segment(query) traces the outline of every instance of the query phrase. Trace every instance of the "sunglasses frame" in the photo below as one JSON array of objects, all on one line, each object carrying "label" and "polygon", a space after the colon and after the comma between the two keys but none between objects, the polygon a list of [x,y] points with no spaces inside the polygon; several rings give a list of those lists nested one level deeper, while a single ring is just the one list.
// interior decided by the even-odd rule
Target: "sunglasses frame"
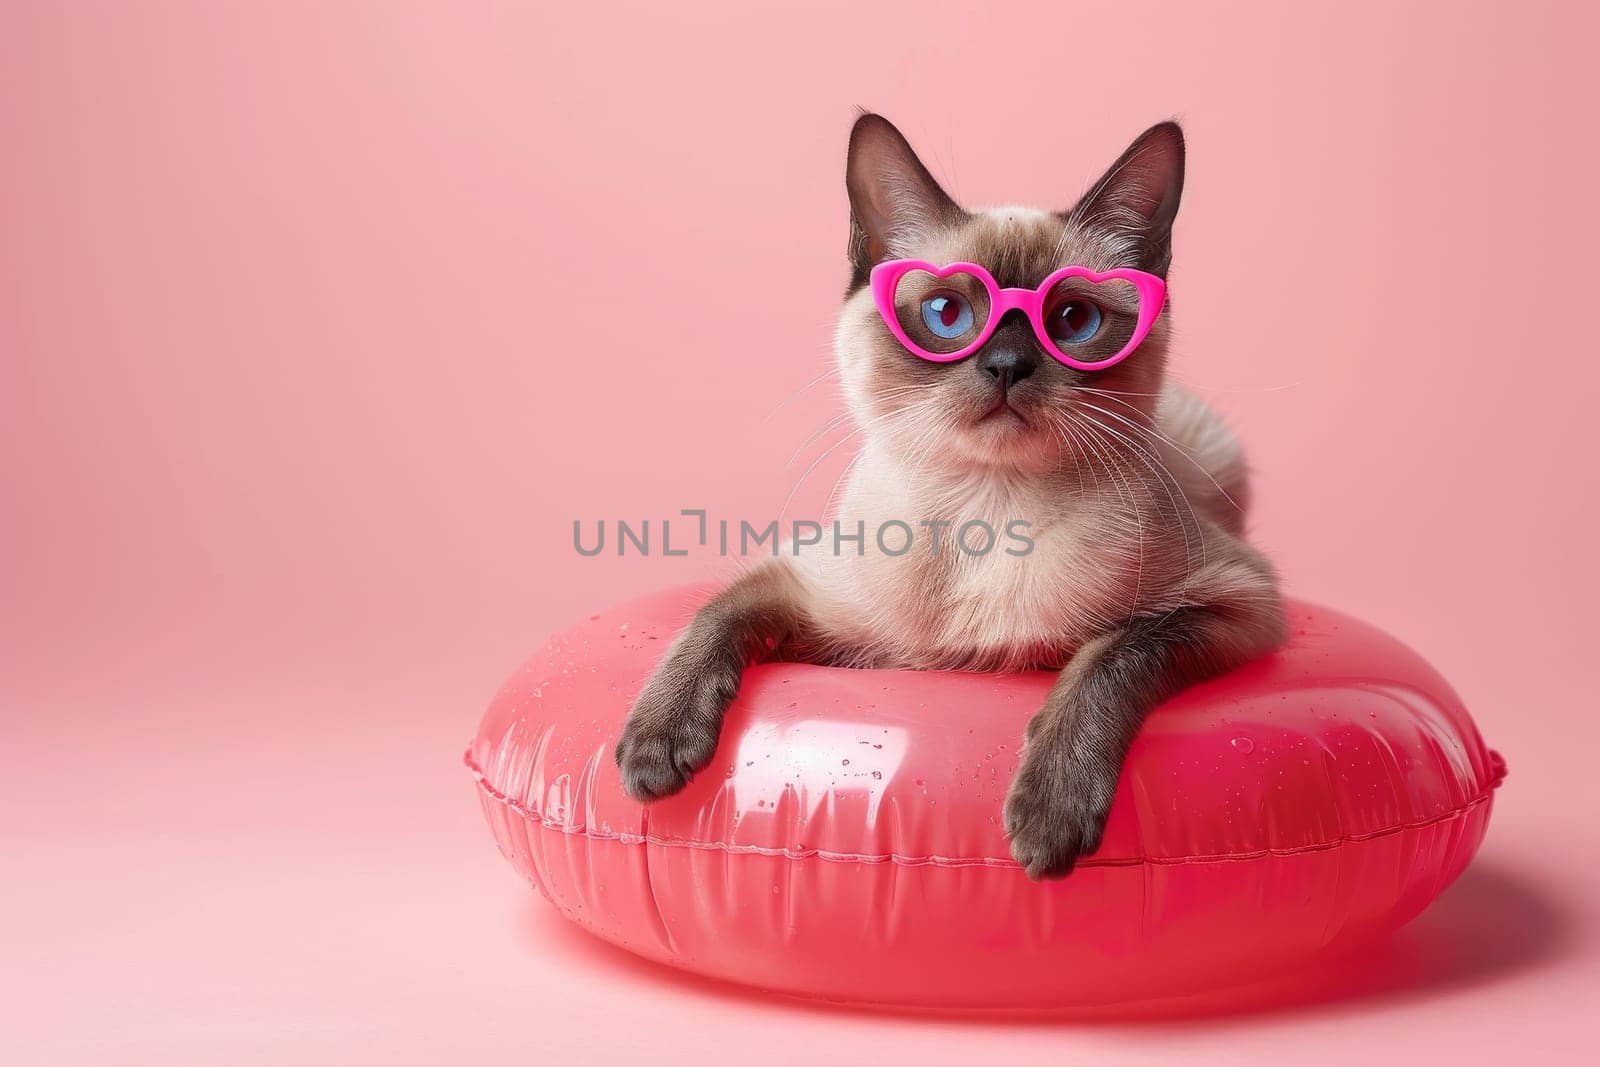
[{"label": "sunglasses frame", "polygon": [[[1133,353],[1144,340],[1165,305],[1166,283],[1161,277],[1131,268],[1115,268],[1101,273],[1078,265],[1066,266],[1050,274],[1036,289],[1001,288],[984,266],[971,263],[957,263],[942,267],[921,260],[895,259],[879,262],[870,273],[870,286],[877,309],[892,334],[912,355],[936,363],[956,362],[972,355],[990,339],[1004,315],[1013,309],[1024,311],[1042,345],[1058,362],[1081,371],[1103,370],[1120,362]],[[1127,281],[1135,288],[1140,300],[1137,325],[1128,343],[1116,354],[1104,360],[1090,362],[1077,359],[1064,352],[1048,334],[1043,319],[1044,304],[1052,287],[1069,278],[1082,278],[1096,285],[1109,280]],[[975,341],[951,354],[930,352],[913,342],[898,319],[894,302],[895,289],[902,277],[912,271],[924,271],[939,280],[960,273],[972,275],[986,287],[990,300],[989,314]]]}]

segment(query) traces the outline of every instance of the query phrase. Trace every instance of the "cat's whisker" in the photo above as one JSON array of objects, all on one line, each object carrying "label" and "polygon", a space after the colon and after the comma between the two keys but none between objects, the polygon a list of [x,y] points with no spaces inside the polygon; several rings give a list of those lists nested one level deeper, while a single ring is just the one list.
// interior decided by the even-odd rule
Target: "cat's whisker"
[{"label": "cat's whisker", "polygon": [[[851,431],[830,445],[812,461],[788,493],[779,512],[780,521],[786,516],[790,505],[804,483],[822,462],[843,445],[869,429],[877,428],[892,419],[910,412],[915,412],[920,405],[914,403],[901,408],[879,414],[860,421]],[[851,415],[847,411],[841,418],[847,418]]]},{"label": "cat's whisker", "polygon": [[832,513],[836,497],[840,488],[859,462],[863,453],[858,451],[847,464],[831,488],[822,509],[822,518],[828,518]]},{"label": "cat's whisker", "polygon": [[[862,453],[858,452],[847,464],[833,484],[825,501],[823,509],[823,517],[827,517],[832,511],[835,500],[840,488],[861,459]],[[921,405],[913,404],[881,416],[878,422],[885,421],[888,417],[898,415]],[[920,444],[922,438],[919,436],[916,442]]]},{"label": "cat's whisker", "polygon": [[1126,477],[1117,472],[1098,444],[1089,435],[1081,435],[1074,427],[1074,436],[1085,442],[1105,464],[1108,472],[1118,484],[1118,490],[1123,499],[1134,522],[1137,541],[1136,570],[1134,587],[1130,600],[1130,619],[1136,614],[1143,586],[1146,551],[1145,530],[1142,511]]},{"label": "cat's whisker", "polygon": [[828,419],[817,429],[813,431],[793,450],[784,466],[791,467],[802,453],[809,447],[823,437],[849,420],[851,416],[851,412],[845,412],[833,416]]},{"label": "cat's whisker", "polygon": [[[1138,504],[1134,504],[1134,522],[1138,523],[1139,546],[1138,551],[1138,572],[1133,594],[1130,601],[1130,618],[1139,612],[1139,595],[1144,584],[1144,523],[1138,508]],[[1189,561],[1193,559],[1186,536],[1184,540],[1184,566],[1189,569]],[[1107,466],[1116,466],[1106,458]],[[1173,508],[1176,513],[1176,502],[1173,502]],[[1096,444],[1096,451],[1101,451]]]},{"label": "cat's whisker", "polygon": [[769,410],[761,421],[762,426],[769,423],[776,415],[802,395],[823,381],[838,374],[840,369],[835,365],[826,369],[789,394],[776,405]]},{"label": "cat's whisker", "polygon": [[1280,392],[1300,387],[1305,382],[1299,381],[1270,386],[1250,387],[1225,387],[1201,385],[1184,376],[1180,375],[1169,370],[1166,374],[1168,378],[1195,392],[1215,394],[1244,395],[1262,394]]},{"label": "cat's whisker", "polygon": [[806,469],[792,487],[779,510],[778,516],[780,523],[786,517],[789,507],[799,490],[806,480],[825,459],[845,443],[862,433],[866,426],[857,427],[823,451]]},{"label": "cat's whisker", "polygon": [[[1136,440],[1101,422],[1092,415],[1082,413],[1081,417],[1098,429],[1113,436],[1127,447],[1136,459],[1155,475],[1169,499],[1184,536],[1186,569],[1191,577],[1194,573],[1190,540],[1190,525],[1184,521],[1183,514],[1186,509],[1200,552],[1200,565],[1204,567],[1206,560],[1206,548],[1199,515],[1176,478],[1160,459]],[[1179,497],[1183,503],[1183,510],[1179,509]],[[1178,495],[1173,497],[1174,488]]]},{"label": "cat's whisker", "polygon": [[1079,385],[1071,387],[1077,391],[1092,393],[1105,396],[1128,397],[1160,397],[1165,394],[1159,392],[1145,392],[1118,390],[1110,390],[1102,388]]},{"label": "cat's whisker", "polygon": [[[1172,502],[1176,513],[1178,499],[1171,496],[1175,489],[1191,521],[1198,536],[1201,526],[1199,515],[1180,483],[1156,452],[1136,439],[1130,437],[1113,427],[1100,423],[1091,416],[1086,416],[1089,420],[1127,445],[1137,459],[1158,478]],[[1178,517],[1182,523],[1182,516],[1179,512]],[[1187,538],[1187,526],[1185,532]]]},{"label": "cat's whisker", "polygon": [[1151,426],[1144,425],[1086,401],[1080,401],[1082,405],[1104,414],[1119,421],[1135,431],[1174,449],[1203,475],[1231,506],[1242,512],[1242,508],[1216,479],[1209,469],[1197,459],[1189,449],[1157,431]]},{"label": "cat's whisker", "polygon": [[1091,462],[1091,457],[1083,455],[1084,444],[1078,434],[1060,418],[1052,416],[1045,421],[1054,438],[1061,444],[1063,453],[1071,460],[1075,474],[1080,473],[1080,458],[1088,465],[1088,473],[1097,491],[1099,487],[1098,473]]},{"label": "cat's whisker", "polygon": [[905,450],[910,464],[919,467],[933,460],[933,451],[955,428],[955,421],[948,413],[941,411],[936,403],[930,401],[922,404],[909,405],[905,410],[921,415],[925,407],[930,417],[921,422],[906,445]]},{"label": "cat's whisker", "polygon": [[[823,425],[806,437],[794,450],[784,465],[791,467],[803,451],[833,430],[853,418],[854,412],[847,410],[835,415],[824,421]],[[907,388],[887,392],[882,395],[883,399],[892,400],[924,392],[917,388]],[[868,417],[865,421],[865,425],[872,425],[883,418],[896,413],[891,411]]]}]

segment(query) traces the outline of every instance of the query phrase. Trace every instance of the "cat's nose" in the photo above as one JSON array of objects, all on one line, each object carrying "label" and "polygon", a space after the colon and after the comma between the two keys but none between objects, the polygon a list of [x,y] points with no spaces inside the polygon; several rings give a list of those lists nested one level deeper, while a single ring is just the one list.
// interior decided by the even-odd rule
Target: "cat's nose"
[{"label": "cat's nose", "polygon": [[978,369],[1006,389],[1032,375],[1040,363],[1036,354],[1025,349],[1021,350],[1009,347],[997,347],[984,353],[978,362]]}]

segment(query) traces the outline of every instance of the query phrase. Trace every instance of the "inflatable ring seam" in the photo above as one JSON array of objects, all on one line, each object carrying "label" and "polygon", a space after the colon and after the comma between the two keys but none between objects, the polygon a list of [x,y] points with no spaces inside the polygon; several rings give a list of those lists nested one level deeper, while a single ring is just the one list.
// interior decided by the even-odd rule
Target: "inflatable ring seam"
[{"label": "inflatable ring seam", "polygon": [[[891,863],[902,866],[1021,868],[1015,859],[994,857],[908,856],[896,853],[852,853],[813,848],[800,849],[706,841],[569,826],[549,819],[490,784],[483,769],[474,761],[469,748],[463,760],[483,794],[522,817],[536,822],[543,828],[596,840],[613,840],[619,843],[723,851],[729,854],[749,854],[798,860],[816,858],[828,861],[870,864]],[[1498,752],[1490,750],[1491,778],[1485,790],[1459,806],[1423,820],[1399,823],[1366,833],[1343,835],[1328,841],[1290,847],[1257,849],[1247,852],[1167,857],[1089,858],[1080,860],[1077,867],[1118,867],[1238,862],[1327,851],[1353,843],[1364,842],[1457,819],[1488,801],[1505,776],[1505,762]]]}]

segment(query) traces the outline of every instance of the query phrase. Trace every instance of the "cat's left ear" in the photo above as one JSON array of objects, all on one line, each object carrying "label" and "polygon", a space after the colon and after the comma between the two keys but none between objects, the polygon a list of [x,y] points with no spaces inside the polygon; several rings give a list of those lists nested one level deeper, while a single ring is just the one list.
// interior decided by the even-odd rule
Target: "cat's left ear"
[{"label": "cat's left ear", "polygon": [[1185,146],[1183,132],[1177,123],[1169,121],[1152,127],[1139,136],[1068,214],[1070,220],[1107,229],[1133,243],[1138,268],[1164,276],[1171,262],[1171,233],[1182,193],[1185,162]]}]

